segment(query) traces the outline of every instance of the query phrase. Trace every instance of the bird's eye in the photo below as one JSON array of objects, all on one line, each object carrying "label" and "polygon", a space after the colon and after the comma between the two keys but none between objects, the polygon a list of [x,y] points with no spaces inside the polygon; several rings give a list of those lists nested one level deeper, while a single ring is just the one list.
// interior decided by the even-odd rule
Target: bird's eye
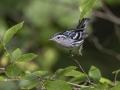
[{"label": "bird's eye", "polygon": [[60,37],[57,37],[58,40]]}]

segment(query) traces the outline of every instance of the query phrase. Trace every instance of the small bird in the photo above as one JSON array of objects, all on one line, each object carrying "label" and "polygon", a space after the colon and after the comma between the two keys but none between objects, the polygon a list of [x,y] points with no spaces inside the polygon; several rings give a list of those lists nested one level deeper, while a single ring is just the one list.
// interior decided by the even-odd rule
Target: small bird
[{"label": "small bird", "polygon": [[88,23],[90,20],[89,18],[84,18],[80,21],[79,19],[79,22],[76,28],[77,29],[72,29],[62,32],[57,33],[52,36],[53,37],[48,40],[53,40],[54,41],[63,47],[64,47],[70,50],[70,57],[73,56],[72,51],[73,48],[80,46],[79,53],[81,55],[82,55],[81,50],[82,50],[82,46],[85,38],[88,37],[88,34],[86,33],[85,32],[86,27]]}]

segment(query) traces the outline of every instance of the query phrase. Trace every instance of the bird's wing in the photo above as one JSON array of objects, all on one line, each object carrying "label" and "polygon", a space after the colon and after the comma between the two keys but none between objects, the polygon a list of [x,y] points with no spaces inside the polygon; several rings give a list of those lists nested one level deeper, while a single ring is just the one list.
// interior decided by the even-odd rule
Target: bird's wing
[{"label": "bird's wing", "polygon": [[78,27],[77,25],[76,29],[85,28],[86,28],[87,25],[90,20],[89,18],[83,18],[81,22],[79,19]]},{"label": "bird's wing", "polygon": [[75,40],[79,40],[78,41],[87,37],[88,35],[87,34],[82,31],[84,30],[71,30],[63,32],[63,35],[67,36],[67,37]]}]

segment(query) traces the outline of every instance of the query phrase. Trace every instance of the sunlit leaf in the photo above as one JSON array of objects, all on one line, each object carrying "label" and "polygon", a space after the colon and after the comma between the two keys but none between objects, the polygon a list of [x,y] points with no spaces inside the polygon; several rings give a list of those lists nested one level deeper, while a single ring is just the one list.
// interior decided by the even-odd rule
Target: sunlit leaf
[{"label": "sunlit leaf", "polygon": [[90,70],[89,71],[89,77],[95,80],[100,80],[101,76],[100,70],[94,66],[91,66]]},{"label": "sunlit leaf", "polygon": [[36,56],[37,58],[37,55],[32,53],[28,53],[23,55],[16,61],[25,62],[29,61],[35,58]]},{"label": "sunlit leaf", "polygon": [[14,26],[7,30],[3,38],[3,42],[6,44],[13,36],[22,26],[24,22],[22,22]]},{"label": "sunlit leaf", "polygon": [[18,48],[12,53],[12,59],[15,60],[19,58],[22,54],[21,50]]},{"label": "sunlit leaf", "polygon": [[82,0],[82,2],[79,8],[80,12],[80,19],[81,21],[83,17],[84,19],[84,16],[88,14],[92,9],[94,5],[97,0]]},{"label": "sunlit leaf", "polygon": [[21,74],[22,72],[23,74],[23,69],[15,65],[12,64],[10,65],[6,68],[5,73],[8,77],[12,78],[16,78],[20,76]]},{"label": "sunlit leaf", "polygon": [[49,90],[72,90],[71,87],[64,81],[60,80],[58,81],[47,81],[47,83],[45,85],[46,89]]},{"label": "sunlit leaf", "polygon": [[111,81],[109,79],[101,77],[100,82],[103,83],[111,83]]}]

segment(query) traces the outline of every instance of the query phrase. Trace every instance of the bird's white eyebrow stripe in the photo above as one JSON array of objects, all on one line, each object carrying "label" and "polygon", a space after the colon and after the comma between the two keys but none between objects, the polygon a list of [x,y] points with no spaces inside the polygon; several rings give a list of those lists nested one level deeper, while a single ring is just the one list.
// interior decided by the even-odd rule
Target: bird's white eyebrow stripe
[{"label": "bird's white eyebrow stripe", "polygon": [[76,39],[78,37],[78,33],[77,32],[73,38],[74,39]]},{"label": "bird's white eyebrow stripe", "polygon": [[82,32],[80,32],[80,35],[79,40],[81,38],[82,34]]}]

